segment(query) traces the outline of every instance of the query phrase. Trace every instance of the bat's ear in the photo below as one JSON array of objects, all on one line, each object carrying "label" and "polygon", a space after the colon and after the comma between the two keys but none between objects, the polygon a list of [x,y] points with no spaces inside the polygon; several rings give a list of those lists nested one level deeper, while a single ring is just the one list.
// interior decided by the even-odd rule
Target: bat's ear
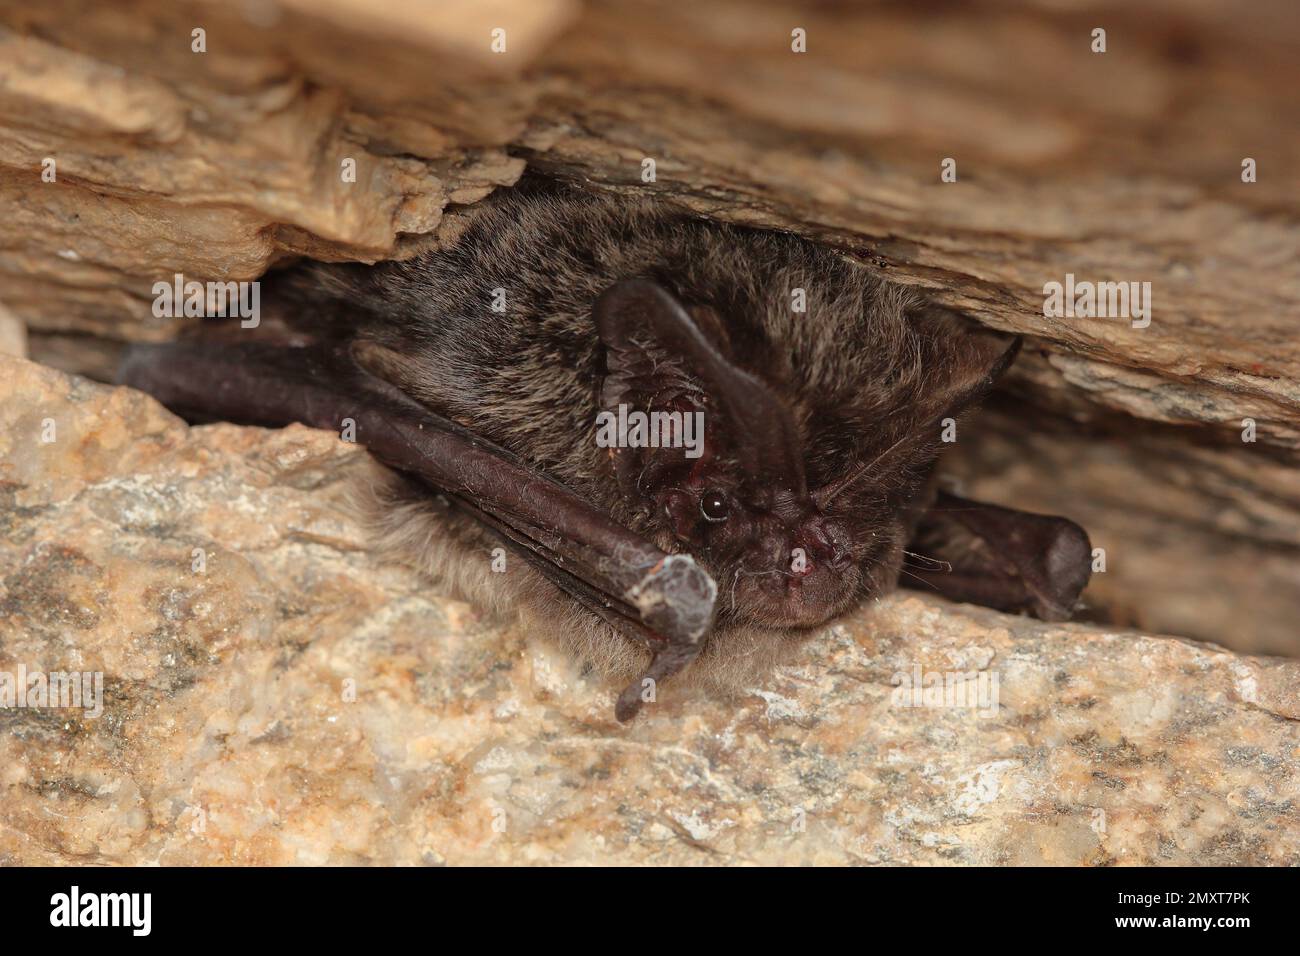
[{"label": "bat's ear", "polygon": [[928,367],[946,369],[926,398],[926,402],[935,417],[954,417],[983,398],[1012,363],[1021,348],[1021,337],[990,329],[947,309],[931,305],[919,317],[920,322],[931,331],[925,340],[945,352],[929,358]]},{"label": "bat's ear", "polygon": [[606,369],[601,398],[603,409],[617,415],[621,405],[628,412],[703,413],[705,434],[699,457],[684,460],[682,448],[619,448],[615,455],[617,473],[626,493],[632,494],[667,478],[667,471],[689,466],[694,473],[723,457],[735,461],[749,479],[802,496],[805,492],[802,445],[788,408],[769,387],[730,361],[725,331],[715,314],[705,308],[689,311],[672,294],[653,281],[620,280],[603,293],[592,308],[598,331],[606,350]]}]

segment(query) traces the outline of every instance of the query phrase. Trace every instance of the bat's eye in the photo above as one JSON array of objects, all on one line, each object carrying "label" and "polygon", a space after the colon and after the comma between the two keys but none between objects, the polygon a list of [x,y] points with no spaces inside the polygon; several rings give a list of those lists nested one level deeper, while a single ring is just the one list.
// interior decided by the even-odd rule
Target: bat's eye
[{"label": "bat's eye", "polygon": [[726,498],[721,492],[714,490],[706,490],[701,498],[700,505],[701,513],[706,520],[712,522],[724,522],[729,516],[729,505]]}]

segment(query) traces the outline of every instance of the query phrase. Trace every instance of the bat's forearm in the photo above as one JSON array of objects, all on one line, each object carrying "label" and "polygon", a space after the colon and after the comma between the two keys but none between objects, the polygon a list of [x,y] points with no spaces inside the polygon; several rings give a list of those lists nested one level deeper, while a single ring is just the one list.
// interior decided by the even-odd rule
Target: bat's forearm
[{"label": "bat's forearm", "polygon": [[716,586],[707,573],[688,556],[666,554],[550,478],[526,466],[513,455],[399,395],[352,362],[348,349],[319,346],[295,349],[262,345],[221,346],[198,341],[133,347],[124,362],[119,379],[152,394],[171,409],[188,416],[274,426],[296,422],[337,432],[350,420],[355,423],[356,439],[383,463],[412,474],[465,501],[515,543],[542,556],[602,594],[623,613],[635,615],[653,635],[670,645],[696,646],[711,627]]}]

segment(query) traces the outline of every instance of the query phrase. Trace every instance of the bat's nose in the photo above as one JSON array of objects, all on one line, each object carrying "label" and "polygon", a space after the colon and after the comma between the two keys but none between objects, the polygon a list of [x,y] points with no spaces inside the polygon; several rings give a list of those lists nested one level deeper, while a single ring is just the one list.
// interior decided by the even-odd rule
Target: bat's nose
[{"label": "bat's nose", "polygon": [[804,523],[796,546],[803,548],[808,558],[806,573],[812,570],[814,564],[822,564],[834,570],[844,570],[851,562],[851,555],[848,545],[848,531],[837,521],[821,516],[815,516]]}]

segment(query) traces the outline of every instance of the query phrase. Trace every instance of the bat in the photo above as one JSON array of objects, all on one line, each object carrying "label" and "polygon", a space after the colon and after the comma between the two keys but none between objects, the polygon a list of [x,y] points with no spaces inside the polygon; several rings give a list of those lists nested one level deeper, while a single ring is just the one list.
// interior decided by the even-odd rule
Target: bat
[{"label": "bat", "polygon": [[[532,178],[469,209],[460,233],[443,247],[380,265],[308,263],[272,280],[280,320],[257,332],[206,334],[129,350],[118,377],[194,421],[223,420],[277,427],[294,421],[339,432],[347,420],[377,463],[360,490],[377,545],[486,606],[520,608],[599,674],[631,680],[616,701],[616,719],[629,721],[665,680],[683,672],[708,685],[732,689],[756,678],[835,617],[904,583],[953,598],[1054,620],[1068,618],[1091,573],[1087,532],[1069,520],[972,502],[938,490],[934,476],[942,429],[985,395],[1016,355],[1020,339],[986,328],[884,279],[868,265],[800,237],[712,222],[667,205]],[[502,574],[492,571],[487,556],[504,547],[523,561]]]}]

